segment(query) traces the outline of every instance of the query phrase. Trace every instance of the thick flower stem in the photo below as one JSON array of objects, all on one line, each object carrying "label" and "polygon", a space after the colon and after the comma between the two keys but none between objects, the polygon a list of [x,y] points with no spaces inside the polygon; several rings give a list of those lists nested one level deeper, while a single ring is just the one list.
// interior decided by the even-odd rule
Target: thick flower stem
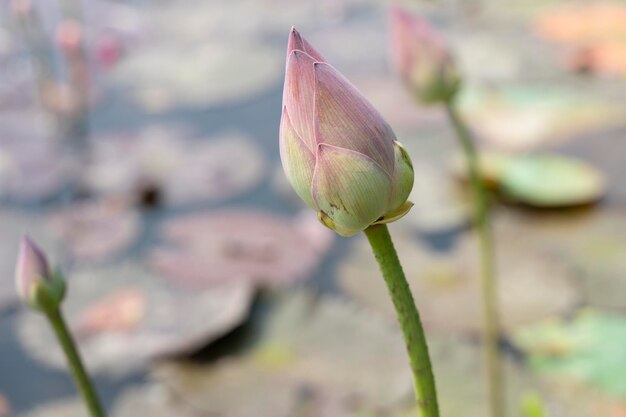
[{"label": "thick flower stem", "polygon": [[489,221],[489,205],[487,192],[481,179],[478,155],[470,132],[457,112],[453,98],[446,103],[446,107],[449,118],[455,130],[461,146],[465,155],[469,180],[473,195],[474,215],[474,220],[480,243],[481,279],[484,328],[484,345],[487,368],[489,400],[491,417],[504,417],[504,380],[498,345],[500,323],[497,294],[497,285],[495,273],[494,244]]},{"label": "thick flower stem", "polygon": [[45,313],[54,331],[67,358],[68,364],[77,386],[90,413],[90,417],[106,417],[105,413],[88,374],[86,372],[79,353],[66,325],[62,314],[59,308],[55,308],[45,312]]},{"label": "thick flower stem", "polygon": [[419,417],[438,417],[439,413],[435,382],[427,345],[420,317],[386,225],[380,224],[371,226],[364,231],[369,241],[384,278],[397,313],[398,319],[404,336],[414,380]]}]

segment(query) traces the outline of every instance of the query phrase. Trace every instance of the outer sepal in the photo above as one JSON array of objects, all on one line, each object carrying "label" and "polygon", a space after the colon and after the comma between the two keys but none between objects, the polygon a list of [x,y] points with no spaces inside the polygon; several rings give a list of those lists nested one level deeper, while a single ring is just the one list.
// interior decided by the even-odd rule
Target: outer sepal
[{"label": "outer sepal", "polygon": [[388,207],[388,211],[394,211],[406,202],[413,187],[414,181],[414,169],[409,155],[399,142],[395,141],[393,143],[395,163],[395,169],[392,181],[392,189]]},{"label": "outer sepal", "polygon": [[313,174],[315,166],[315,158],[313,154],[299,136],[292,126],[291,121],[286,109],[285,108],[281,119],[280,132],[280,153],[282,165],[287,178],[290,183],[300,198],[308,205],[312,208],[316,208],[311,195],[311,186]]},{"label": "outer sepal", "polygon": [[30,290],[30,292],[28,304],[34,309],[44,312],[49,312],[57,310],[60,306],[65,297],[66,291],[66,286],[65,281],[62,275],[59,271],[55,271],[49,280],[42,280],[37,282]]},{"label": "outer sepal", "polygon": [[368,227],[385,213],[390,196],[391,180],[384,170],[375,162],[366,156],[357,152],[328,145],[320,144],[318,148],[317,163],[313,177],[312,190],[312,195],[319,212],[318,216],[322,223],[344,236],[351,236]]}]

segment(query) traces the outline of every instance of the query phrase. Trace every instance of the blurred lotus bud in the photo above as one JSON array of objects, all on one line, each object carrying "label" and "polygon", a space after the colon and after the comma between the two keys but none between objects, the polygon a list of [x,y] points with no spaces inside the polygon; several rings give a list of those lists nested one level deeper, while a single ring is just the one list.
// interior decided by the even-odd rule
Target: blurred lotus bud
[{"label": "blurred lotus bud", "polygon": [[412,205],[407,199],[413,185],[413,168],[408,154],[396,140],[394,133],[371,103],[344,77],[323,58],[296,30],[292,29],[289,37],[280,134],[280,151],[283,168],[290,183],[300,197],[311,207],[317,211],[320,222],[344,236],[351,236],[376,223],[388,223],[405,215]]},{"label": "blurred lotus bud", "polygon": [[23,16],[28,14],[32,12],[32,4],[30,0],[11,0],[10,2],[10,6],[13,12],[19,16]]},{"label": "blurred lotus bud", "polygon": [[95,46],[95,56],[98,66],[107,69],[114,67],[122,57],[124,49],[121,40],[116,36],[112,34],[106,34],[98,39]]},{"label": "blurred lotus bud", "polygon": [[59,47],[65,54],[69,55],[80,51],[82,40],[82,29],[79,22],[72,20],[67,20],[60,23],[57,28],[56,37],[56,41]]},{"label": "blurred lotus bud", "polygon": [[65,287],[63,280],[51,272],[46,256],[40,248],[29,237],[23,237],[21,241],[19,251],[16,268],[16,287],[19,297],[26,303],[35,309],[47,311],[47,310],[57,308],[64,297]]},{"label": "blurred lotus bud", "polygon": [[391,53],[394,66],[405,84],[409,87],[416,98],[423,103],[428,104],[444,102],[452,98],[460,88],[461,78],[444,39],[432,27],[425,19],[410,14],[397,6],[391,9]]}]

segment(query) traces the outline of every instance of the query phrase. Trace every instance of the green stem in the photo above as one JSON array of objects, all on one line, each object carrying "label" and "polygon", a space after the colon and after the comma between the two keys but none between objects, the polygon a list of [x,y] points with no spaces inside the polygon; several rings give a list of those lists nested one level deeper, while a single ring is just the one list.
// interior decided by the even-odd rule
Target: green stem
[{"label": "green stem", "polygon": [[397,313],[398,318],[404,337],[409,356],[411,367],[413,374],[419,417],[439,417],[439,412],[435,382],[425,337],[419,314],[414,302],[411,292],[386,225],[380,224],[371,226],[364,231],[369,241],[384,278]]},{"label": "green stem", "polygon": [[92,417],[105,417],[105,414],[89,376],[86,372],[79,353],[66,325],[61,310],[57,308],[50,311],[46,311],[46,315],[50,322],[57,336],[61,346],[66,356],[68,363],[76,384]]},{"label": "green stem", "polygon": [[497,293],[497,284],[495,274],[494,243],[489,222],[489,205],[487,192],[480,176],[480,169],[478,155],[470,132],[459,115],[452,99],[445,104],[449,118],[453,125],[466,158],[469,181],[472,189],[474,209],[474,219],[480,243],[481,275],[482,298],[484,326],[484,343],[488,380],[489,401],[492,417],[501,417],[505,416],[504,405],[504,380],[498,345],[499,331],[500,326]]}]

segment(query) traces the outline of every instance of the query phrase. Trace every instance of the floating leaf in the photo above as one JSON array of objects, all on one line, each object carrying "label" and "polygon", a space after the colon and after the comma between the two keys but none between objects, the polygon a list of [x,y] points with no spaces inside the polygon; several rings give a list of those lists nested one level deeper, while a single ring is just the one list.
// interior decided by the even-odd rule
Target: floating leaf
[{"label": "floating leaf", "polygon": [[515,336],[516,343],[530,354],[530,365],[539,372],[557,375],[593,385],[606,393],[626,400],[626,380],[622,377],[626,371],[626,366],[623,360],[623,348],[626,341],[626,319],[618,315],[591,311],[586,311],[579,314],[571,321],[552,319],[521,329]]},{"label": "floating leaf", "polygon": [[[148,360],[160,356],[191,352],[222,336],[238,325],[246,318],[253,293],[252,288],[243,281],[234,281],[202,290],[190,291],[170,285],[135,265],[131,264],[107,269],[84,269],[71,274],[69,282],[69,292],[64,307],[70,327],[76,338],[88,366],[93,372],[124,373],[145,365]],[[52,366],[61,368],[65,366],[64,358],[44,320],[36,313],[26,312],[18,318],[18,334],[26,349],[35,357]]]},{"label": "floating leaf", "polygon": [[1,114],[0,121],[0,197],[7,197],[18,200],[39,200],[51,197],[72,181],[72,176],[75,172],[76,165],[68,153],[63,153],[59,144],[54,142],[47,131],[49,127],[43,113],[31,112],[5,112]]},{"label": "floating leaf", "polygon": [[[518,158],[513,154],[494,151],[480,151],[479,156],[480,177],[487,188],[498,188],[502,183],[504,175],[510,164]],[[469,182],[467,163],[467,157],[463,154],[457,153],[451,160],[451,169],[454,175],[466,182]]]},{"label": "floating leaf", "polygon": [[155,385],[129,389],[121,395],[121,399],[117,401],[117,405],[111,413],[111,417],[135,417],[139,415],[154,417],[169,417],[173,416],[184,417],[200,417],[205,416],[182,402],[162,387]]},{"label": "floating leaf", "polygon": [[253,140],[239,133],[225,132],[211,138],[194,138],[187,130],[174,127],[153,127],[134,134],[121,134],[100,138],[95,142],[94,161],[90,166],[86,176],[87,185],[94,190],[104,193],[117,193],[130,196],[135,200],[145,200],[145,193],[151,189],[165,204],[178,205],[203,201],[218,201],[242,194],[259,184],[265,176],[266,162],[263,156],[263,152]]},{"label": "floating leaf", "polygon": [[111,257],[128,249],[132,243],[136,241],[141,230],[142,222],[139,213],[128,207],[126,203],[118,200],[102,200],[100,201],[88,201],[72,205],[51,215],[49,219],[50,227],[53,231],[68,247],[72,257],[84,261],[88,261]]},{"label": "floating leaf", "polygon": [[428,162],[418,160],[413,163],[415,176],[414,185],[409,200],[415,204],[406,217],[407,221],[416,226],[419,230],[431,232],[459,227],[469,222],[471,218],[471,201],[463,191],[445,171]]},{"label": "floating leaf", "polygon": [[167,200],[173,204],[181,204],[199,201],[214,201],[234,197],[250,190],[262,181],[265,175],[266,162],[263,156],[264,152],[254,141],[239,134],[227,133],[211,140],[188,146],[184,160],[177,170],[169,173],[165,180],[165,192]]},{"label": "floating leaf", "polygon": [[[464,332],[482,332],[482,317],[478,249],[473,236],[467,234],[450,254],[436,253],[400,233],[395,233],[396,245],[415,298],[426,326],[434,330]],[[579,296],[571,281],[571,271],[564,267],[548,253],[537,250],[531,246],[519,245],[512,240],[498,246],[496,264],[498,268],[499,298],[502,311],[502,325],[505,331],[510,331],[524,324],[574,308]],[[349,257],[340,265],[338,273],[341,287],[355,298],[392,316],[396,314],[387,295],[387,290],[365,240],[361,239],[353,249]]]},{"label": "floating leaf", "polygon": [[119,64],[115,70],[115,77],[121,85],[130,90],[141,105],[149,111],[160,112],[173,107],[182,106],[187,107],[203,105],[221,106],[250,98],[274,86],[279,80],[283,58],[282,52],[266,46],[240,42],[237,45],[214,41],[204,42],[199,45],[181,45],[170,42],[158,42],[153,46],[140,49]]},{"label": "floating leaf", "polygon": [[45,404],[38,407],[27,413],[23,414],[23,417],[88,417],[89,414],[84,404],[81,400],[76,398],[77,399],[61,400],[54,402]]},{"label": "floating leaf", "polygon": [[[239,355],[224,358],[212,364],[170,363],[158,367],[154,375],[158,382],[151,387],[168,387],[169,396],[194,409],[201,415],[237,416],[241,417],[267,415],[279,417],[299,415],[329,417],[373,417],[382,415],[397,417],[415,415],[411,379],[406,366],[407,358],[399,331],[391,322],[381,321],[377,315],[358,309],[344,301],[332,298],[322,298],[315,301],[305,293],[288,294],[270,312],[252,346]],[[480,347],[458,337],[441,337],[429,335],[429,346],[436,375],[442,415],[476,417],[486,414],[485,384],[467,384],[467,375],[483,376],[482,355]],[[532,381],[519,367],[505,360],[507,379],[507,391],[510,398],[519,398],[520,393],[530,389]],[[130,410],[133,404],[149,401],[148,393],[156,388],[147,388],[146,392],[136,391],[134,401],[124,397],[115,408]],[[509,403],[511,415],[517,415],[517,401]]]},{"label": "floating leaf", "polygon": [[577,88],[568,88],[532,84],[528,85],[514,84],[500,87],[496,90],[473,88],[466,88],[461,98],[462,109],[468,121],[482,139],[501,150],[510,151],[526,151],[536,149],[599,128],[623,123],[624,115],[619,105],[609,103],[606,99]]},{"label": "floating leaf", "polygon": [[[204,288],[222,282],[243,281],[271,287],[283,286],[307,278],[322,259],[329,243],[324,243],[297,224],[262,212],[229,210],[211,213],[195,214],[174,218],[166,223],[163,231],[166,244],[153,250],[150,255],[150,263],[154,269],[173,282],[194,288]],[[316,230],[323,235],[330,233],[318,225]]]},{"label": "floating leaf", "polygon": [[[362,407],[383,411],[408,399],[412,391],[405,350],[399,330],[377,316],[333,298],[314,299],[306,293],[285,294],[264,322],[260,341],[239,357],[225,358],[213,365],[167,364],[157,369],[156,378],[172,390],[174,396],[182,399],[195,409],[209,415],[290,417],[298,410],[308,406],[315,416],[351,415],[345,411]],[[330,414],[329,409],[335,409],[338,414]]]},{"label": "floating leaf", "polygon": [[606,191],[605,178],[599,171],[582,161],[563,156],[546,154],[539,154],[517,158],[508,165],[502,178],[502,189],[505,194],[519,202],[538,207],[563,207],[580,205],[594,202],[601,198]]}]

